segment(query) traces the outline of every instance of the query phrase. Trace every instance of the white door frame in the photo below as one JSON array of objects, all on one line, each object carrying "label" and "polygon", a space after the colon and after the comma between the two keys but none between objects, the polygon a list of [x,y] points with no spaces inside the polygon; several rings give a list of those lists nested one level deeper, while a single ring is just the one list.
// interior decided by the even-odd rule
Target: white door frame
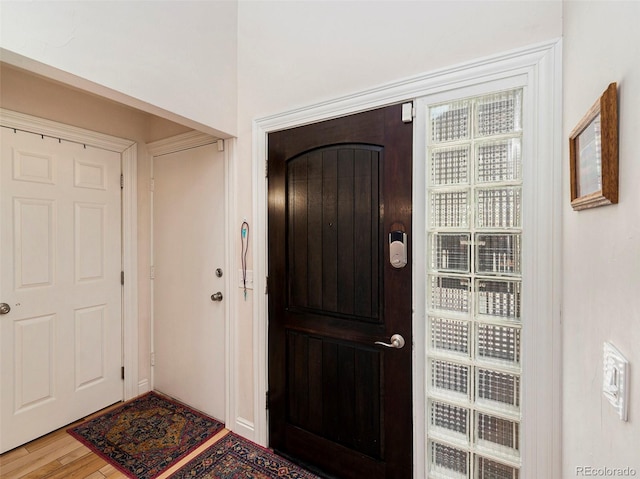
[{"label": "white door frame", "polygon": [[115,152],[121,154],[123,179],[122,204],[122,266],[125,276],[123,291],[123,335],[122,350],[125,375],[123,396],[125,401],[138,395],[138,296],[137,271],[137,143],[131,140],[116,137],[0,108],[0,125],[11,128],[87,145]]},{"label": "white door frame", "polygon": [[[232,312],[236,309],[230,306],[236,304],[237,298],[237,289],[232,281],[235,277],[232,267],[235,263],[231,258],[235,258],[235,248],[233,231],[230,227],[230,218],[235,217],[235,201],[232,201],[231,188],[235,167],[234,157],[235,151],[235,139],[218,139],[208,134],[196,131],[192,131],[147,144],[147,150],[151,158],[149,175],[152,181],[154,177],[153,166],[155,157],[215,143],[224,150],[224,190],[223,194],[225,199],[224,227],[225,256],[223,267],[223,275],[225,295],[224,307],[225,347],[225,382],[224,386],[225,402],[225,418],[218,418],[223,420],[228,428],[232,429],[230,421],[234,414],[237,394],[235,377],[232,373],[235,369],[235,350],[232,345],[236,344],[237,330],[237,321],[231,321]],[[150,274],[150,303],[151,307],[150,332],[151,355],[154,355],[154,300],[153,275]],[[154,195],[153,186],[151,186],[150,213],[150,245],[151,265],[152,271],[154,266],[154,240],[153,233]],[[150,379],[151,390],[154,386],[154,370],[151,366]]]},{"label": "white door frame", "polygon": [[[538,340],[525,352],[524,361],[538,348],[543,348],[547,353],[542,361],[531,369],[539,392],[525,391],[523,401],[527,408],[530,428],[523,429],[523,461],[528,467],[521,472],[523,479],[542,477],[559,477],[561,469],[560,425],[560,294],[558,290],[561,260],[559,246],[562,142],[561,133],[561,40],[554,40],[417,76],[337,99],[257,119],[253,123],[253,202],[254,234],[253,252],[254,264],[254,291],[265,291],[268,259],[267,240],[267,182],[265,178],[265,163],[267,159],[267,136],[270,132],[316,122],[475,85],[526,74],[531,86],[536,122],[532,127],[537,139],[533,149],[544,162],[537,166],[532,187],[537,194],[542,193],[530,207],[539,229],[535,235],[535,258],[549,258],[544,264],[532,265],[539,277],[530,287],[536,298],[535,317],[548,319],[534,326]],[[267,294],[262,297],[256,295],[253,308],[254,423],[251,438],[263,446],[268,445],[268,425],[264,399],[268,389],[268,366],[267,345],[268,317]],[[414,478],[426,477],[426,433],[425,344],[417,338],[425,338],[423,307],[414,299],[413,344],[414,462]],[[415,178],[419,171],[414,168],[414,213],[418,216],[424,213],[424,203],[419,205],[417,190],[425,181]],[[414,130],[414,160],[423,157],[424,132]],[[417,267],[414,271],[414,298],[419,285],[424,284]],[[413,259],[424,256],[423,251],[414,251]]]}]

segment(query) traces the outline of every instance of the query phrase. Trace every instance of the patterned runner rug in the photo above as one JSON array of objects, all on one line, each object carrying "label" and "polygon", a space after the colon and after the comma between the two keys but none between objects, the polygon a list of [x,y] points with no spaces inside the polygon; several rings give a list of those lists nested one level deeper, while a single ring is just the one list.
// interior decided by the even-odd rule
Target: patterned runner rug
[{"label": "patterned runner rug", "polygon": [[130,478],[139,479],[152,479],[161,474],[223,428],[223,424],[182,404],[154,392],[150,392],[102,415],[66,430],[73,436]]},{"label": "patterned runner rug", "polygon": [[169,479],[234,479],[238,478],[247,479],[270,479],[274,478],[289,479],[320,479],[319,477],[306,471],[287,460],[276,455],[271,451],[261,447],[233,433],[229,433],[169,477]]}]

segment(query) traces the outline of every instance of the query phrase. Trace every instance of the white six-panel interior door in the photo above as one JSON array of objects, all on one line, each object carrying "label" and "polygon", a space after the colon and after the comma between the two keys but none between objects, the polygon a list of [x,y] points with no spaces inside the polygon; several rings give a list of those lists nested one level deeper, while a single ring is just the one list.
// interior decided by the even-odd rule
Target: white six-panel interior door
[{"label": "white six-panel interior door", "polygon": [[0,317],[0,356],[1,362],[0,453],[8,450],[108,405],[123,399],[122,364],[122,294],[121,278],[122,260],[121,207],[121,155],[116,152],[2,127],[0,221],[0,301],[10,306],[10,311]]}]

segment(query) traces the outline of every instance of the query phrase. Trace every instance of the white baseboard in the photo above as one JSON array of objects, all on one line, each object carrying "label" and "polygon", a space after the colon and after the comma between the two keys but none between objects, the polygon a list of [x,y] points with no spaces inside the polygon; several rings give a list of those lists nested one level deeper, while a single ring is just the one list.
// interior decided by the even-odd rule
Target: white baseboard
[{"label": "white baseboard", "polygon": [[140,395],[144,394],[150,390],[149,385],[149,383],[148,379],[145,379],[138,382],[138,395]]},{"label": "white baseboard", "polygon": [[[226,426],[229,429],[235,433],[247,439],[255,442],[255,429],[253,421],[250,421],[244,418],[237,417],[234,424],[230,424]],[[262,444],[261,444],[263,446],[267,446]]]}]

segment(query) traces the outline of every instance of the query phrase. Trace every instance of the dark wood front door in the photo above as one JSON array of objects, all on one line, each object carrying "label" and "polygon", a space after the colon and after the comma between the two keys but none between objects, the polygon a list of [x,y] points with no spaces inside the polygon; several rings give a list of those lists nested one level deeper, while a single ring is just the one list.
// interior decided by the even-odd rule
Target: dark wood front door
[{"label": "dark wood front door", "polygon": [[[268,135],[269,321],[269,443],[274,449],[314,466],[334,477],[359,479],[406,478],[412,477],[412,273],[411,269],[412,125],[401,122],[401,105],[397,105]],[[394,268],[389,262],[389,232],[403,230],[407,235],[408,264],[403,268]],[[376,341],[388,343],[393,334],[400,334],[407,344],[400,349],[376,345]]]}]

